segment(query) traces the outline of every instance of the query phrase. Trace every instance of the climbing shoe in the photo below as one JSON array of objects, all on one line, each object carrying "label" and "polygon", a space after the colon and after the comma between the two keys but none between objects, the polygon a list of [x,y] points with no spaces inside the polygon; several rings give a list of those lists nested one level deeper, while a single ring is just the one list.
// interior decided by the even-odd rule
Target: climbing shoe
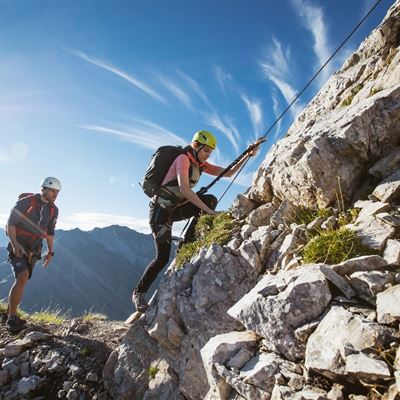
[{"label": "climbing shoe", "polygon": [[132,299],[135,306],[137,312],[143,313],[147,310],[148,306],[148,304],[146,301],[143,293],[133,293]]},{"label": "climbing shoe", "polygon": [[9,317],[6,323],[7,329],[12,333],[17,333],[24,329],[25,328],[25,324],[21,321],[24,321],[20,319],[16,316],[12,316],[10,317]]}]

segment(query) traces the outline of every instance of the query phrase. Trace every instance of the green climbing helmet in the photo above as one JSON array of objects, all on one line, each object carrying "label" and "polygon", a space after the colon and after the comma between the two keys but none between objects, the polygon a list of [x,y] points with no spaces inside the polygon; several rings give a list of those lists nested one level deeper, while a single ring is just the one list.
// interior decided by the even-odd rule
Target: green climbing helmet
[{"label": "green climbing helmet", "polygon": [[192,142],[198,142],[209,147],[213,150],[216,148],[217,142],[216,138],[215,137],[211,132],[204,130],[200,130],[195,133],[193,137]]}]

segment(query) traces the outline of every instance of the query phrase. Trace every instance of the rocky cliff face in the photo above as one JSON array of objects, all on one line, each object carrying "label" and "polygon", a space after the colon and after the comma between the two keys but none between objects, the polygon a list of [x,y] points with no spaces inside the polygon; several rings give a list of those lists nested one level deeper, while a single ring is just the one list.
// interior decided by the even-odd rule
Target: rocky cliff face
[{"label": "rocky cliff face", "polygon": [[[270,152],[257,173],[250,189],[236,200],[232,213],[242,227],[226,246],[215,245],[204,249],[180,270],[171,268],[164,277],[145,317],[134,323],[121,344],[111,355],[102,374],[113,399],[318,399],[371,398],[378,388],[389,399],[399,397],[400,379],[399,323],[400,277],[400,95],[400,0],[394,4],[381,24],[326,84],[289,130],[288,134]],[[305,264],[300,251],[314,233],[332,232],[339,226],[357,234],[367,255],[351,258],[343,262],[326,262],[327,257],[317,263]],[[301,210],[322,208],[335,205],[329,216],[316,218],[307,225],[295,221]],[[345,205],[359,209],[350,219],[342,218]]]}]

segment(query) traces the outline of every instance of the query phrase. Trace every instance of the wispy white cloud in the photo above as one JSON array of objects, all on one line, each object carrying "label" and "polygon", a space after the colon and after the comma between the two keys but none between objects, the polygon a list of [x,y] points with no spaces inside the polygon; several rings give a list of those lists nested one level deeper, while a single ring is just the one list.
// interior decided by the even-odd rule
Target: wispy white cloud
[{"label": "wispy white cloud", "polygon": [[[313,38],[313,50],[318,60],[319,67],[327,61],[331,54],[331,49],[328,40],[327,26],[324,16],[323,9],[308,2],[292,2],[293,6],[302,19],[304,26],[311,34]],[[332,62],[321,71],[320,78],[320,82],[321,84],[325,83],[332,73],[334,69]]]},{"label": "wispy white cloud", "polygon": [[228,73],[220,66],[214,66],[214,73],[218,84],[222,92],[226,95],[227,89],[228,89],[228,85],[232,82],[232,76]]},{"label": "wispy white cloud", "polygon": [[245,103],[248,110],[253,127],[254,131],[254,136],[257,137],[260,135],[261,131],[263,128],[263,116],[261,106],[261,102],[258,100],[250,100],[246,95],[242,95],[241,97],[244,102]]},{"label": "wispy white cloud", "polygon": [[[277,88],[285,99],[287,103],[291,103],[296,95],[296,91],[290,82],[292,79],[291,73],[289,68],[290,50],[289,48],[284,50],[280,42],[275,38],[273,38],[272,43],[264,58],[259,64],[265,77],[273,83]],[[292,114],[295,116],[301,111],[303,107],[298,101],[292,105],[291,110]]]},{"label": "wispy white cloud", "polygon": [[79,50],[68,49],[68,51],[72,54],[86,61],[99,67],[109,71],[122,78],[149,95],[155,99],[162,102],[162,103],[166,104],[165,99],[158,93],[152,89],[147,85],[132,75],[125,72],[106,61],[97,58],[91,57]]},{"label": "wispy white cloud", "polygon": [[[280,107],[279,102],[276,96],[274,94],[272,97],[273,105],[273,109],[275,117],[276,118],[278,118],[282,112],[284,110],[280,110]],[[273,129],[275,129],[274,140],[275,142],[278,137],[280,133],[282,121],[282,119],[280,119]]]},{"label": "wispy white cloud", "polygon": [[9,149],[0,147],[0,162],[3,163],[11,163],[19,161],[27,157],[29,150],[28,146],[23,142],[14,142]]},{"label": "wispy white cloud", "polygon": [[214,127],[220,131],[225,134],[225,135],[232,144],[237,153],[239,149],[238,142],[238,131],[234,125],[233,121],[228,118],[226,122],[222,121],[218,114],[215,112],[211,114],[204,114],[207,124]]},{"label": "wispy white cloud", "polygon": [[251,171],[247,172],[242,172],[240,173],[235,181],[235,183],[246,188],[251,186],[253,177],[256,172],[257,171]]},{"label": "wispy white cloud", "polygon": [[137,120],[130,127],[126,127],[119,129],[98,125],[87,124],[79,126],[80,128],[112,136],[122,141],[127,142],[145,148],[154,150],[163,145],[169,145],[172,143],[179,145],[186,145],[187,143],[184,139],[160,126],[149,121]]},{"label": "wispy white cloud", "polygon": [[164,76],[160,74],[156,74],[161,83],[180,101],[191,111],[193,111],[194,110],[191,98],[190,97],[184,90],[182,87],[178,86],[178,84],[168,79]]},{"label": "wispy white cloud", "polygon": [[203,89],[198,82],[188,75],[178,70],[178,74],[186,81],[194,92],[211,108],[212,108],[212,106],[210,102]]},{"label": "wispy white cloud", "polygon": [[361,11],[359,17],[359,19],[361,19],[365,17],[366,15],[371,9],[377,1],[375,0],[365,0],[363,4],[362,5]]}]

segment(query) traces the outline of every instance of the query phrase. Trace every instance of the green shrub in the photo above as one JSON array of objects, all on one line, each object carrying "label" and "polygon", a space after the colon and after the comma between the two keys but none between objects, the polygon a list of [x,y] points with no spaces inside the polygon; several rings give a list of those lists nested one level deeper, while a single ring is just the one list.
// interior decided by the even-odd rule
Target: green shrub
[{"label": "green shrub", "polygon": [[363,254],[363,249],[360,240],[355,232],[347,228],[342,228],[335,230],[331,230],[321,233],[310,240],[303,250],[302,254],[304,263],[321,263],[334,264],[339,263],[351,258],[359,256]]},{"label": "green shrub", "polygon": [[195,236],[196,240],[194,242],[185,244],[181,247],[176,256],[175,263],[176,267],[182,267],[186,261],[187,262],[204,246],[209,246],[213,243],[217,243],[221,245],[228,243],[232,236],[232,232],[239,224],[227,213],[221,213],[215,216],[204,215],[199,218],[195,231]]}]

